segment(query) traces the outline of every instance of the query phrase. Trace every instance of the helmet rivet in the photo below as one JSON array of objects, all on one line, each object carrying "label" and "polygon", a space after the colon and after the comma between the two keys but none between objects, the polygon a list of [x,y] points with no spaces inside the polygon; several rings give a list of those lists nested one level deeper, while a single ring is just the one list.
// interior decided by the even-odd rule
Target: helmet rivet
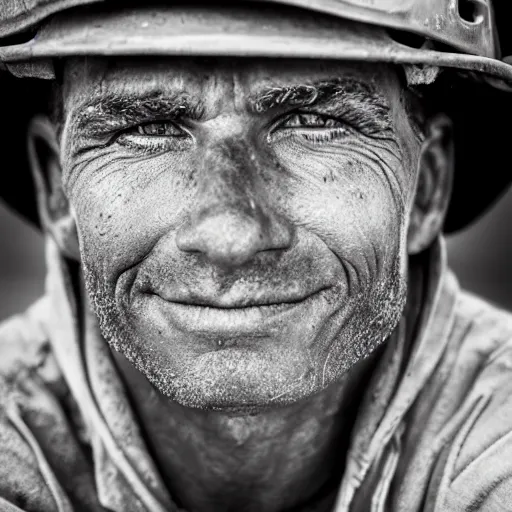
[{"label": "helmet rivet", "polygon": [[458,9],[460,17],[465,21],[469,23],[477,23],[483,14],[483,10],[484,6],[477,0],[458,0]]}]

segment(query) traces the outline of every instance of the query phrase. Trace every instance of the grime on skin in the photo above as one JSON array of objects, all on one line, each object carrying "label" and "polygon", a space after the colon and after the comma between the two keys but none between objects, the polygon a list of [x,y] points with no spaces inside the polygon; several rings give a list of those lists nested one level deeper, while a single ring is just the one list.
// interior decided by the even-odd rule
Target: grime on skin
[{"label": "grime on skin", "polygon": [[345,410],[348,389],[355,390],[369,357],[392,333],[405,310],[408,254],[422,250],[438,235],[448,200],[450,172],[442,167],[447,119],[437,118],[420,134],[408,114],[406,87],[399,68],[390,65],[291,60],[225,59],[87,59],[66,60],[62,75],[62,121],[59,131],[61,173],[54,177],[53,192],[73,222],[88,295],[103,335],[114,353],[154,451],[174,495],[192,510],[208,510],[208,503],[218,500],[220,510],[237,510],[249,484],[254,507],[246,504],[244,510],[283,510],[311,498],[330,481],[342,461],[333,459],[332,448],[351,424]]},{"label": "grime on skin", "polygon": [[72,64],[65,96],[66,118],[63,131],[63,186],[75,214],[89,291],[107,340],[137,366],[161,392],[184,405],[202,407],[254,407],[292,402],[323,389],[386,338],[399,320],[404,301],[407,222],[415,184],[414,135],[404,115],[397,78],[388,67],[329,64],[292,65],[283,69],[278,63],[229,65],[144,63],[106,67],[89,61],[86,69]]}]

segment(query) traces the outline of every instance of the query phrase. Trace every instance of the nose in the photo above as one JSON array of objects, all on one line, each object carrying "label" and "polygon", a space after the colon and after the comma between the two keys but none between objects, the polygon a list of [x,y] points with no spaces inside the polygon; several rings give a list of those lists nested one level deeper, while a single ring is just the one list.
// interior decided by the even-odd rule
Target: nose
[{"label": "nose", "polygon": [[286,250],[291,244],[292,234],[287,223],[272,213],[264,210],[251,199],[248,205],[231,205],[224,207],[204,209],[193,217],[191,221],[178,233],[177,244],[182,251],[202,253],[208,260],[217,265],[227,267],[233,267],[240,266],[250,261],[257,254],[264,251],[277,250]]},{"label": "nose", "polygon": [[265,194],[259,175],[261,171],[261,163],[248,146],[239,142],[231,142],[203,152],[197,175],[199,180],[196,200],[187,220],[177,233],[177,246],[181,251],[193,253],[202,253],[211,263],[224,267],[237,267],[249,262],[259,253],[267,251],[283,251],[291,246],[294,236],[294,227],[287,219],[272,208]]}]

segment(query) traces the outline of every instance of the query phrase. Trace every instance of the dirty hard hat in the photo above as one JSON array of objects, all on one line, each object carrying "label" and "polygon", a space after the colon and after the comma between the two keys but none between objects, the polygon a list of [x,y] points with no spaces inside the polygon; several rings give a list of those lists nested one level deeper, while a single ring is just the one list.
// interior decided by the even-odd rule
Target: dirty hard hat
[{"label": "dirty hard hat", "polygon": [[[113,0],[0,0],[0,94],[5,107],[0,130],[4,147],[4,169],[0,183],[0,196],[27,217],[36,220],[35,206],[25,149],[25,131],[28,120],[41,108],[32,92],[34,87],[45,87],[55,76],[55,62],[64,57],[81,55],[122,56],[166,55],[173,56],[258,56],[297,58],[318,58],[404,64],[413,83],[417,72],[435,83],[426,86],[441,90],[439,108],[447,111],[454,121],[456,141],[456,168],[453,195],[445,227],[448,232],[462,228],[482,212],[508,185],[512,172],[503,172],[506,137],[498,127],[507,107],[512,111],[512,66],[502,61],[494,12],[490,0],[282,0],[188,3],[162,2],[158,4],[143,2],[121,2]],[[451,71],[438,76],[428,72],[439,68]]]}]

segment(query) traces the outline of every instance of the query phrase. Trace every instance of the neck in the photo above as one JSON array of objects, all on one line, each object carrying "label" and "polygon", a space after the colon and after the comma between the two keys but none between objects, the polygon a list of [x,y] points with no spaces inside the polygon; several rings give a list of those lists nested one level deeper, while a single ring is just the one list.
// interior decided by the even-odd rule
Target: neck
[{"label": "neck", "polygon": [[114,355],[130,392],[135,410],[139,417],[150,449],[174,500],[188,512],[204,512],[214,510],[252,512],[260,511],[281,512],[290,510],[327,511],[332,509],[344,467],[344,461],[354,417],[354,405],[349,398],[358,395],[360,384],[372,363],[373,357],[356,366],[344,380],[299,403],[247,416],[241,416],[215,411],[207,411],[183,407],[169,400],[154,389],[145,378],[120,355]]}]

